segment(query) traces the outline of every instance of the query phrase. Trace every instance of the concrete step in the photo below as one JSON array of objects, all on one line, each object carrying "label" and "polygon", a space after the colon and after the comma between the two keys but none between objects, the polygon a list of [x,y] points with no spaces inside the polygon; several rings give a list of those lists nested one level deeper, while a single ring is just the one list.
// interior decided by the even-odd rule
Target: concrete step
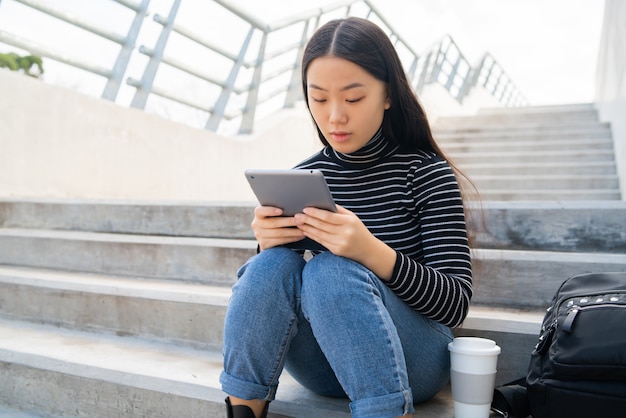
[{"label": "concrete step", "polygon": [[607,127],[606,123],[598,122],[597,115],[577,120],[574,115],[571,119],[567,117],[560,119],[558,115],[553,119],[552,115],[541,117],[526,118],[522,116],[511,115],[507,116],[485,115],[476,114],[469,116],[443,117],[431,126],[436,140],[439,140],[439,132],[443,135],[467,132],[478,132],[493,133],[510,131],[511,132],[524,131],[530,133],[543,130],[550,131],[557,131],[562,129],[566,131],[573,131],[577,130],[594,132],[597,131],[602,131]]},{"label": "concrete step", "polygon": [[476,138],[482,137],[486,139],[501,137],[505,138],[514,137],[547,137],[552,138],[567,137],[571,139],[590,138],[605,138],[611,136],[611,123],[601,122],[596,118],[592,119],[552,121],[549,116],[545,119],[527,120],[520,118],[497,118],[493,116],[482,116],[477,114],[468,116],[443,117],[431,125],[434,137],[438,141],[446,142],[451,138],[459,137]]},{"label": "concrete step", "polygon": [[621,198],[619,181],[616,175],[614,148],[610,124],[599,122],[598,113],[592,104],[493,109],[483,109],[473,116],[441,117],[433,127],[433,131],[442,148],[460,168],[472,177],[481,190],[483,198],[494,200],[588,200],[599,199],[616,200]]},{"label": "concrete step", "polygon": [[[0,264],[18,266],[166,280],[227,286],[234,284],[236,271],[255,251],[256,243],[252,241],[237,241],[236,246],[229,240],[190,238],[115,236],[80,232],[27,230],[6,230],[0,230]],[[505,274],[526,281],[536,272],[554,277],[563,277],[554,270],[554,255],[548,252],[528,251],[523,252],[476,249],[473,254],[475,261],[482,269],[480,276],[485,281],[497,281]],[[623,271],[626,267],[626,256],[618,254],[586,254],[574,253],[563,262],[569,271],[587,272],[589,263],[601,271]],[[503,304],[515,302],[506,300]]]},{"label": "concrete step", "polygon": [[533,113],[542,114],[547,111],[552,112],[571,112],[575,111],[578,112],[595,111],[595,103],[570,103],[568,104],[544,105],[537,105],[513,107],[483,107],[477,112],[481,114],[500,113],[511,113],[513,114],[522,112],[523,113]]},{"label": "concrete step", "polygon": [[552,201],[556,200],[561,201],[565,200],[580,201],[598,200],[615,201],[621,199],[621,191],[613,189],[597,190],[593,189],[579,190],[562,189],[546,190],[515,190],[507,189],[493,190],[485,189],[480,191],[482,199],[496,201]]},{"label": "concrete step", "polygon": [[[218,352],[201,351],[143,340],[78,332],[24,323],[0,321],[0,370],[0,405],[32,411],[48,417],[91,417],[130,416],[139,418],[200,417],[225,417],[224,397],[218,381],[222,365],[221,356]],[[301,418],[349,417],[348,400],[318,397],[299,385],[285,372],[282,377],[276,400],[270,406],[270,418],[296,417]],[[453,416],[449,390],[447,387],[429,402],[416,406],[417,416],[429,418]]]},{"label": "concrete step", "polygon": [[579,105],[553,106],[519,107],[513,108],[496,108],[480,109],[475,115],[467,116],[456,116],[442,117],[436,122],[435,126],[485,126],[493,125],[522,126],[526,127],[552,125],[553,126],[568,126],[598,122],[598,112],[592,104],[581,104]]},{"label": "concrete step", "polygon": [[[223,395],[219,387],[218,379],[221,368],[221,353],[213,350],[197,350],[172,344],[137,338],[82,332],[18,321],[0,320],[0,346],[0,402],[4,405],[30,411],[28,416],[65,417],[81,416],[100,417],[113,416],[156,417],[186,416],[191,417],[224,417]],[[480,327],[503,348],[499,361],[497,384],[506,382],[525,373],[529,356],[538,334],[541,314],[509,310],[500,312],[498,320],[488,309],[482,309],[474,320],[468,319],[462,328],[456,330],[456,335],[477,335],[473,328]],[[298,385],[288,374],[284,372],[276,400],[270,407],[271,417],[349,417],[347,400],[325,398],[314,395]],[[427,417],[452,416],[449,391],[447,387],[432,400],[417,407],[416,415]]]},{"label": "concrete step", "polygon": [[[0,264],[95,273],[230,286],[234,282],[236,269],[255,252],[256,244],[251,240],[234,240],[134,235],[55,230],[5,229],[0,231]],[[480,208],[471,212],[477,218],[473,220],[474,242],[478,248],[570,252],[626,253],[626,234],[622,226],[626,211],[626,203],[619,201],[535,202],[487,202]],[[76,205],[53,205],[56,212],[66,210],[68,214],[77,214]],[[222,216],[223,225],[238,222],[240,216],[236,213]],[[5,223],[15,223],[18,218],[5,217]],[[60,214],[56,224],[63,226],[65,219]],[[543,194],[545,199],[553,200],[553,192]],[[93,205],[78,205],[80,209],[89,210]],[[134,218],[130,217],[119,222],[131,224]],[[108,218],[106,211],[100,210],[103,220]],[[540,266],[544,263],[540,258],[534,263]],[[176,215],[176,208],[170,207],[171,214]],[[180,211],[186,211],[186,206],[181,206]],[[158,205],[150,210],[158,211]],[[144,233],[151,227],[145,226]]]},{"label": "concrete step", "polygon": [[[0,334],[7,336],[0,341],[0,386],[0,403],[33,411],[52,417],[95,417],[126,416],[151,418],[164,417],[225,417],[224,395],[221,391],[218,380],[222,365],[221,354],[213,351],[202,351],[137,339],[76,332],[21,323],[0,321]],[[281,381],[281,388],[270,408],[271,417],[349,417],[347,401],[323,398],[310,394],[285,375]],[[432,402],[435,407],[447,409],[449,405],[444,393],[441,402]]]},{"label": "concrete step", "polygon": [[[96,332],[111,335],[138,337],[200,349],[219,350],[223,342],[223,322],[231,292],[230,288],[120,277],[11,267],[0,267],[0,317],[13,320],[24,321],[80,331]],[[464,327],[473,330],[485,330],[509,333],[537,334],[540,321],[534,318],[534,322],[507,314],[502,309],[472,306]],[[476,287],[476,298],[481,299],[480,294],[485,292],[486,286],[482,284]],[[535,313],[541,312],[547,305],[534,306]],[[558,287],[557,276],[551,279],[553,287]]]},{"label": "concrete step", "polygon": [[481,115],[488,115],[492,114],[501,115],[525,115],[530,117],[535,116],[541,117],[542,115],[551,114],[560,115],[567,117],[573,114],[578,116],[573,120],[582,120],[581,115],[588,115],[592,120],[597,114],[597,110],[594,103],[573,103],[569,104],[541,105],[510,107],[484,107],[479,109],[477,113]]},{"label": "concrete step", "polygon": [[[194,237],[215,236],[225,239],[254,239],[249,225],[255,203],[239,204],[213,202],[204,206],[182,202],[176,204],[169,202],[111,202],[91,200],[22,200],[0,199],[0,227],[12,229],[67,230],[112,233],[114,238],[132,234],[142,235]],[[480,234],[477,247],[508,249],[528,249],[554,251],[626,252],[626,232],[623,228],[623,221],[626,217],[626,202],[599,200],[573,201],[491,201],[483,195],[483,202],[470,212],[476,216],[473,229]],[[550,193],[544,194],[543,198],[555,197]],[[176,242],[166,239],[161,242]]]},{"label": "concrete step", "polygon": [[90,274],[19,267],[0,266],[0,317],[38,323],[70,329],[124,336],[138,336],[158,341],[164,341],[196,348],[219,350],[223,341],[223,320],[231,292],[229,287],[105,275]]},{"label": "concrete step", "polygon": [[470,163],[464,164],[462,168],[463,172],[471,177],[483,175],[488,175],[496,173],[503,175],[566,175],[570,174],[587,175],[615,175],[617,172],[615,161],[606,161],[604,162],[598,162],[576,163],[562,162],[557,164],[545,162],[541,163],[500,163],[496,162],[488,163],[480,163],[474,164]]},{"label": "concrete step", "polygon": [[493,174],[489,175],[481,175],[473,176],[472,180],[478,186],[479,190],[483,189],[488,190],[498,190],[505,189],[523,191],[548,190],[612,190],[610,191],[619,190],[619,180],[617,175],[584,175],[580,174],[558,175],[514,175]]},{"label": "concrete step", "polygon": [[477,139],[472,141],[467,138],[458,138],[453,142],[440,144],[445,153],[467,153],[500,152],[517,153],[535,149],[539,149],[547,151],[559,151],[564,149],[589,150],[606,150],[613,151],[613,142],[611,138],[589,139],[590,138],[574,139],[551,139],[543,137],[531,138],[506,138],[500,137],[487,140]]},{"label": "concrete step", "polygon": [[256,242],[249,240],[179,237],[101,233],[75,231],[5,228],[0,230],[0,264],[15,265],[74,271],[90,272],[161,279],[166,279],[229,285],[234,282],[235,274],[242,262],[256,253]]},{"label": "concrete step", "polygon": [[[236,223],[248,225],[253,204],[231,211],[226,203],[209,209],[194,205],[144,204],[138,208],[133,204],[99,204],[95,202],[0,202],[0,222],[5,228],[0,236],[8,237],[1,248],[0,257],[39,264],[50,254],[54,260],[66,250],[95,261],[100,275],[60,271],[62,265],[55,261],[45,268],[0,267],[0,315],[10,326],[41,327],[45,330],[117,341],[111,351],[117,353],[117,342],[138,341],[153,346],[212,353],[219,351],[223,318],[236,268],[256,249],[253,240],[152,236],[152,230],[173,235],[178,229],[175,220],[190,216],[184,227],[194,234],[212,222],[192,216],[198,213],[220,213],[221,232],[227,238],[229,233],[238,234]],[[626,202],[553,202],[485,202],[481,211],[472,211],[472,217],[482,214],[489,229],[480,231],[474,242],[475,296],[467,319],[454,335],[476,335],[494,339],[503,348],[497,380],[502,383],[524,375],[544,311],[559,284],[571,275],[594,271],[626,271],[626,236],[622,234]],[[60,361],[45,354],[3,349],[0,342],[0,356],[7,352],[20,362],[2,361],[0,372],[10,377],[0,379],[0,394],[4,380],[19,392],[24,384],[27,401],[16,397],[12,404],[0,397],[0,404],[24,408],[39,397],[33,392],[42,381],[53,386],[70,387],[77,382],[88,392],[102,392],[105,400],[97,410],[109,410],[109,393],[124,393],[124,399],[138,399],[140,406],[125,404],[124,408],[138,411],[137,416],[157,416],[141,409],[161,396],[168,401],[165,412],[183,411],[182,416],[193,416],[196,407],[223,417],[223,394],[214,402],[205,398],[219,389],[201,387],[202,396],[196,397],[197,387],[167,379],[169,384],[178,388],[163,395],[163,382],[157,378],[108,369],[100,364],[84,366],[80,361]],[[275,416],[304,416],[302,410],[313,410],[319,416],[339,416],[347,410],[345,400],[337,410],[323,398],[316,398],[294,383],[293,388],[299,395],[282,403],[276,402]],[[237,249],[224,270],[197,260],[223,245]],[[145,251],[151,252],[159,263],[167,265],[173,260],[184,260],[177,268],[129,267],[134,259],[138,265],[151,258],[140,254]],[[65,343],[68,357],[80,359],[82,343]],[[231,275],[208,281],[197,279],[216,269]],[[444,416],[450,416],[449,393],[427,405],[446,405]],[[60,375],[50,364],[62,364],[73,372]],[[98,228],[108,232],[63,231],[70,228]],[[93,412],[95,408],[87,396],[83,407]],[[138,223],[142,236],[128,233]],[[74,397],[79,389],[70,389],[74,395],[56,395],[62,399]],[[22,252],[11,249],[21,241]],[[117,376],[122,384],[112,382],[110,376]],[[88,268],[88,263],[77,262],[75,266]],[[148,213],[154,223],[142,221]],[[74,416],[62,410],[57,416]],[[156,388],[153,393],[145,389],[146,385]],[[143,382],[134,386],[127,382]]]},{"label": "concrete step", "polygon": [[[138,337],[161,344],[170,344],[197,349],[218,351],[223,341],[223,321],[230,294],[230,288],[145,280],[112,276],[94,275],[0,266],[0,319],[40,324],[61,329],[97,333],[104,336]],[[544,312],[560,283],[571,275],[588,271],[626,271],[626,260],[619,255],[575,265],[572,259],[580,259],[581,255],[551,253],[552,271],[538,268],[532,259],[502,257],[502,252],[483,250],[488,254],[478,254],[484,258],[501,258],[498,265],[492,265],[490,274],[485,276],[480,260],[476,261],[475,293],[472,306],[462,327],[454,331],[456,335],[475,335],[495,339],[503,349],[502,369],[499,378],[501,382],[513,380],[525,372],[529,355],[536,341]],[[522,271],[524,276],[514,275],[514,271]]]},{"label": "concrete step", "polygon": [[0,406],[0,418],[44,418],[45,416],[40,413],[34,413],[24,411],[17,409]]},{"label": "concrete step", "polygon": [[566,279],[577,274],[600,272],[626,272],[626,253],[619,254],[525,251],[486,249],[473,249],[474,296],[472,303],[526,309],[539,308],[548,306],[559,285]]},{"label": "concrete step", "polygon": [[508,163],[551,163],[559,164],[563,163],[576,164],[583,164],[591,162],[604,162],[615,163],[615,156],[613,150],[599,150],[581,151],[574,149],[540,151],[529,149],[530,150],[512,153],[506,152],[485,151],[477,154],[469,154],[462,152],[449,152],[448,155],[462,170],[465,164],[487,164],[494,162],[499,164]]},{"label": "concrete step", "polygon": [[126,234],[238,239],[254,238],[249,224],[253,218],[254,203],[224,202],[147,201],[71,199],[20,199],[0,198],[0,228],[23,228],[98,232]]},{"label": "concrete step", "polygon": [[557,128],[549,126],[540,126],[529,128],[525,127],[491,126],[439,129],[433,132],[438,143],[445,147],[458,143],[467,144],[481,143],[490,144],[501,142],[522,143],[527,141],[528,145],[572,142],[573,143],[590,141],[602,144],[611,143],[612,137],[610,126],[606,124],[591,124],[574,127]]},{"label": "concrete step", "polygon": [[477,231],[473,237],[473,244],[476,248],[493,249],[575,252],[626,254],[626,229],[623,224],[626,217],[626,201],[498,201],[486,201],[471,208],[468,219],[473,231]]}]

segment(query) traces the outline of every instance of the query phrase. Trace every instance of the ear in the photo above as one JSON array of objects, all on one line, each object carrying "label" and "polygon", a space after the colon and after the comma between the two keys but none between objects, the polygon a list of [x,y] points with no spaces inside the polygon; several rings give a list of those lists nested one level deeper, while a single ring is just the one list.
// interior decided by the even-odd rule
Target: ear
[{"label": "ear", "polygon": [[384,105],[384,109],[387,110],[391,107],[391,96],[389,90],[389,86],[387,86],[386,96]]}]

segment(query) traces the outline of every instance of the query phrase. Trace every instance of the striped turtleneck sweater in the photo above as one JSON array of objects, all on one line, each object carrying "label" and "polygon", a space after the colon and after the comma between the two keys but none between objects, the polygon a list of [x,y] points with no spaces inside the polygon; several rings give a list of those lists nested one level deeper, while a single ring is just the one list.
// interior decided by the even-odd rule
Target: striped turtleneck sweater
[{"label": "striped turtleneck sweater", "polygon": [[448,163],[434,152],[407,151],[385,139],[380,130],[365,146],[355,153],[347,154],[338,153],[328,146],[295,167],[299,169],[317,169],[322,171],[336,203],[355,213],[373,234],[395,250],[397,255],[392,277],[386,284],[403,300],[417,312],[450,327],[459,326],[466,316],[472,294],[471,262],[462,200],[457,181]]}]

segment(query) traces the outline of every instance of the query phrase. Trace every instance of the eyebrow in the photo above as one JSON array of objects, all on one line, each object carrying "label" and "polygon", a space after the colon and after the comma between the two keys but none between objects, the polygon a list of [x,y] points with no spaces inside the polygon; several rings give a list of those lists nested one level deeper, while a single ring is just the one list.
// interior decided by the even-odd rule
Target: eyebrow
[{"label": "eyebrow", "polygon": [[[365,84],[359,82],[355,82],[341,88],[340,91],[346,91],[352,89],[361,87],[365,87]],[[326,91],[327,90],[315,84],[309,84],[308,87],[314,89],[322,91]]]}]

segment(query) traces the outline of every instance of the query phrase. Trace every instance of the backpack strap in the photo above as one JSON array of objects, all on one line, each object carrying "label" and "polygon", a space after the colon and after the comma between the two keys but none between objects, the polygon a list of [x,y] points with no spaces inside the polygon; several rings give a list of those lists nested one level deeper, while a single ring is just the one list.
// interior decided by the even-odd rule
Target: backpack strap
[{"label": "backpack strap", "polygon": [[522,378],[498,387],[494,389],[494,394],[491,406],[493,411],[506,418],[524,418],[530,416],[530,409],[527,396],[526,379]]}]

